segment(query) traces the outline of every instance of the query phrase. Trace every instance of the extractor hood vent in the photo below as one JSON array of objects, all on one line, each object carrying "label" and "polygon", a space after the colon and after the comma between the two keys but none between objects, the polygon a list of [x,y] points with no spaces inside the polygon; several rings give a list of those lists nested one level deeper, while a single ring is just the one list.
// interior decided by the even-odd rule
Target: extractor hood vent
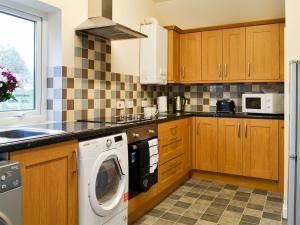
[{"label": "extractor hood vent", "polygon": [[112,0],[89,0],[89,19],[84,22],[77,27],[75,32],[85,33],[94,35],[102,37],[109,40],[119,40],[130,39],[143,38],[147,37],[147,36],[139,32],[117,23],[112,20]]}]

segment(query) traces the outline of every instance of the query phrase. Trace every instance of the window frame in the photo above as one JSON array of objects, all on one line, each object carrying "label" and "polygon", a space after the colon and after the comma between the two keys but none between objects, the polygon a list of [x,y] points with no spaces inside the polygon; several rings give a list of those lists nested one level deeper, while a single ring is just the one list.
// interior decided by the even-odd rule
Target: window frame
[{"label": "window frame", "polygon": [[6,2],[0,1],[0,12],[7,13],[7,14],[26,19],[36,22],[35,27],[35,73],[34,71],[35,79],[35,109],[31,110],[0,112],[0,125],[15,125],[16,123],[20,124],[30,123],[45,122],[47,119],[47,111],[46,107],[47,95],[47,33],[47,19],[46,15],[38,11],[16,3]]}]

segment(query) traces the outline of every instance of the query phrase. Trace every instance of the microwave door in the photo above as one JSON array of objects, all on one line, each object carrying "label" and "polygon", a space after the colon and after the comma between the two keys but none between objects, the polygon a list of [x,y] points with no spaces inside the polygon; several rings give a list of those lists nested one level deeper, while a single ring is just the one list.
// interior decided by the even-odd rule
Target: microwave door
[{"label": "microwave door", "polygon": [[264,104],[262,99],[264,98],[258,97],[246,97],[245,102],[245,107],[248,112],[253,113],[260,113],[262,110],[263,104]]}]

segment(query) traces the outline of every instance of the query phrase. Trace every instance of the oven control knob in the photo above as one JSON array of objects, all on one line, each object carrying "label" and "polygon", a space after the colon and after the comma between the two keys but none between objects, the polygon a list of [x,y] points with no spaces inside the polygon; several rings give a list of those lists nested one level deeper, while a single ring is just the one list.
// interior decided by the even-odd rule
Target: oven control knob
[{"label": "oven control knob", "polygon": [[112,145],[112,141],[109,139],[107,139],[106,144],[107,147],[110,147]]},{"label": "oven control knob", "polygon": [[133,137],[138,138],[141,136],[137,133],[133,133]]}]

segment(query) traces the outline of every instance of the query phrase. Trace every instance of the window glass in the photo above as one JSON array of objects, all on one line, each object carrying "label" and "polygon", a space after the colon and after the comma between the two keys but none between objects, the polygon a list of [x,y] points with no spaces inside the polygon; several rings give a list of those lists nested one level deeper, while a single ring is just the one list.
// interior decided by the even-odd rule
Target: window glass
[{"label": "window glass", "polygon": [[15,100],[12,99],[4,102],[0,102],[0,112],[35,110],[36,108],[36,95],[35,75],[36,67],[35,53],[36,45],[36,22],[28,19],[9,14],[0,10],[0,27],[1,31],[0,40],[0,67],[5,67],[15,75],[17,79],[21,84],[21,87],[16,89],[13,93]]}]

